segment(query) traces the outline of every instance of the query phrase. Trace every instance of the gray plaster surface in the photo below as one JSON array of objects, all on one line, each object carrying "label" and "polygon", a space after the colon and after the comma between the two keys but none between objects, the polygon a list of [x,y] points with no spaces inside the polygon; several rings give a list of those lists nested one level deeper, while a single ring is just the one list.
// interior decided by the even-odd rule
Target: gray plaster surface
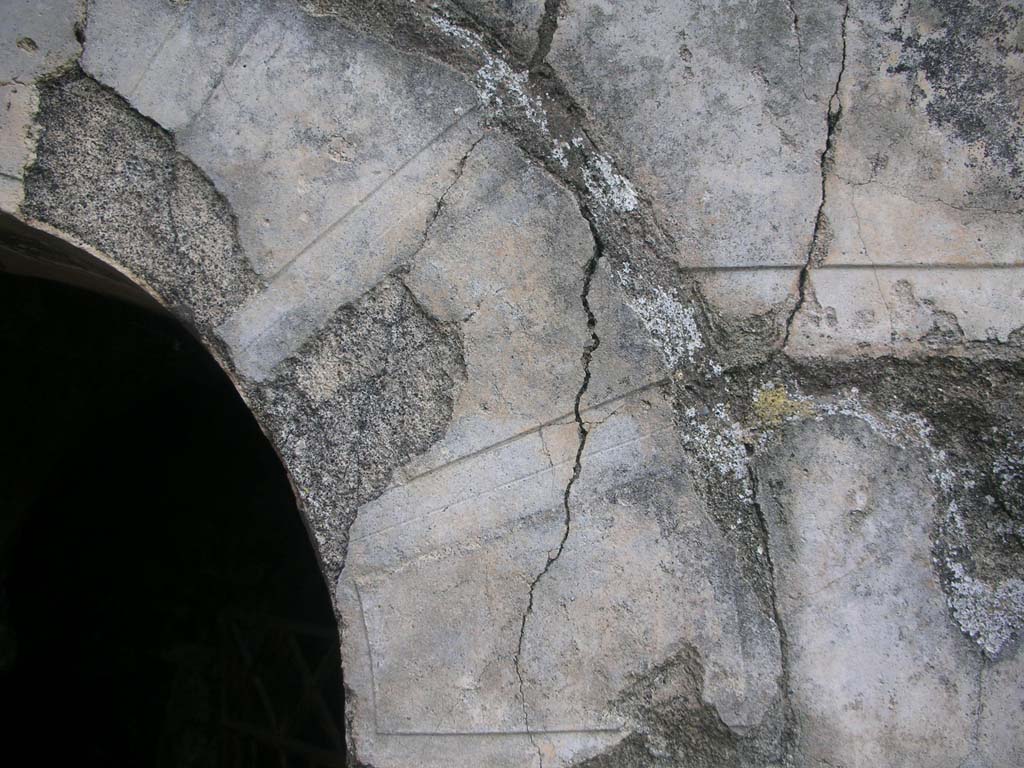
[{"label": "gray plaster surface", "polygon": [[23,199],[23,179],[24,167],[31,161],[33,141],[33,117],[38,107],[38,96],[34,87],[13,82],[0,87],[0,104],[3,108],[0,114],[0,209],[9,213],[16,212]]},{"label": "gray plaster surface", "polygon": [[336,602],[344,671],[350,765],[366,768],[587,766],[591,768],[922,766],[1008,768],[1021,764],[1024,484],[1021,84],[1024,8],[1018,0],[747,2],[301,0],[93,0],[84,7],[52,3],[45,18],[23,3],[5,7],[39,46],[0,50],[0,202],[4,211],[74,247],[148,291],[193,329],[236,382],[286,467]]},{"label": "gray plaster surface", "polygon": [[0,37],[0,83],[20,82],[26,85],[39,76],[53,72],[73,62],[81,53],[82,46],[79,38],[84,15],[84,3],[80,0],[3,0],[0,4],[0,17],[3,21]]},{"label": "gray plaster surface", "polygon": [[677,240],[679,261],[687,266],[800,265],[807,250],[820,188],[819,160],[824,140],[826,107],[840,63],[839,32],[843,5],[836,3],[811,3],[803,10],[799,37],[793,26],[793,11],[783,2],[758,4],[681,2],[619,3],[597,0],[567,3],[548,60],[605,131],[626,148],[622,158],[628,176],[650,191],[662,222]]}]

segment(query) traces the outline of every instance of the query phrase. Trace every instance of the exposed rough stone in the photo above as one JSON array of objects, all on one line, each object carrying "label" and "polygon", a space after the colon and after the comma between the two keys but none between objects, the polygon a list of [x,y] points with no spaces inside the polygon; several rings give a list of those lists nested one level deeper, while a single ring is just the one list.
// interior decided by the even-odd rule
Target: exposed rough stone
[{"label": "exposed rough stone", "polygon": [[176,151],[173,139],[156,125],[135,113],[120,97],[77,72],[40,84],[38,124],[41,130],[34,163],[26,172],[23,211],[30,217],[55,225],[105,252],[160,295],[173,310],[203,330],[209,330],[224,319],[229,312],[257,290],[259,282],[238,248],[232,214],[210,182],[185,158]]},{"label": "exposed rough stone", "polygon": [[337,306],[352,302],[391,271],[409,262],[423,245],[428,229],[445,195],[458,178],[469,150],[479,139],[481,128],[472,113],[405,165],[343,216],[340,227],[336,221],[318,240],[275,275],[265,291],[254,297],[218,331],[232,349],[234,360],[242,372],[257,380],[264,378],[272,367],[290,354],[326,320]]},{"label": "exposed rough stone", "polygon": [[712,709],[701,698],[703,672],[700,657],[692,648],[684,646],[667,660],[636,680],[624,693],[620,706],[635,718],[638,730],[605,752],[577,764],[582,768],[668,768],[682,764],[703,768],[740,765],[746,762],[740,746]]},{"label": "exposed rough stone", "polygon": [[393,469],[427,448],[442,434],[451,416],[455,388],[464,375],[461,342],[457,330],[439,323],[426,314],[397,276],[384,281],[355,304],[340,308],[313,339],[275,369],[274,376],[251,395],[289,470],[317,542],[326,577],[332,582],[344,562],[348,530],[357,507],[384,490]]}]

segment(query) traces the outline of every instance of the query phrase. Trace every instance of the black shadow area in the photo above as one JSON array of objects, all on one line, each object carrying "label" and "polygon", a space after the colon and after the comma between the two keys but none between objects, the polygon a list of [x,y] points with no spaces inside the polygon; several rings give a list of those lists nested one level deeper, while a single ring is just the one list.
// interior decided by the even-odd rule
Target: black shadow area
[{"label": "black shadow area", "polygon": [[0,275],[0,694],[0,762],[5,765],[130,766],[344,766],[341,671],[336,626],[328,594],[286,476],[274,451],[222,371],[180,324],[157,313],[50,281]]}]

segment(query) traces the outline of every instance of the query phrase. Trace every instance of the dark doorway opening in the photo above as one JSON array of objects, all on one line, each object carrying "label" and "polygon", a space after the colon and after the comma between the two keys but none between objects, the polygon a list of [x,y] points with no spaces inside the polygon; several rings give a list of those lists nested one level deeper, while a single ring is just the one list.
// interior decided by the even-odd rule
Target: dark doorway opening
[{"label": "dark doorway opening", "polygon": [[344,766],[342,675],[336,627],[329,596],[282,466],[245,405],[214,361],[178,323],[159,313],[46,280],[0,275],[0,653],[0,696],[3,700],[0,759],[5,765],[142,766]]}]

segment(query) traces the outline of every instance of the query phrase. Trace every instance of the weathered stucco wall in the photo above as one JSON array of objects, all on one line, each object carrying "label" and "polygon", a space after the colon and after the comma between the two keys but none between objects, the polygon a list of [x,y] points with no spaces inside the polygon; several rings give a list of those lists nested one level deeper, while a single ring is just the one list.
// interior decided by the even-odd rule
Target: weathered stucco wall
[{"label": "weathered stucco wall", "polygon": [[5,213],[78,246],[132,278],[194,329],[235,380],[287,467],[334,592],[342,637],[351,761],[358,766],[1014,766],[1024,764],[1024,659],[1018,642],[1024,624],[1024,4],[1017,0],[437,0],[45,0],[3,0],[0,48],[0,205]]}]

